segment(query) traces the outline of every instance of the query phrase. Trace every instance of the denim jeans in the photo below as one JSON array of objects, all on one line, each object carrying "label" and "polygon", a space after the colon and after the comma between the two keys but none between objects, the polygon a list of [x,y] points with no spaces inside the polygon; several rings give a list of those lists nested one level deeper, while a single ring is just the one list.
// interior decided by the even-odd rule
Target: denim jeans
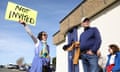
[{"label": "denim jeans", "polygon": [[79,64],[75,64],[74,67],[74,72],[79,72]]},{"label": "denim jeans", "polygon": [[82,54],[81,57],[83,65],[84,71],[85,72],[99,72],[98,60],[98,56],[96,55],[94,55]]}]

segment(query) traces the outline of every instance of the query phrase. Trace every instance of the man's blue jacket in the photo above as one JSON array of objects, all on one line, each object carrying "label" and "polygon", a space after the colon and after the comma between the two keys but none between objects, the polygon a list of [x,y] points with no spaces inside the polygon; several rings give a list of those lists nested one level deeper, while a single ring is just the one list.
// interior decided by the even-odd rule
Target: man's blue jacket
[{"label": "man's blue jacket", "polygon": [[81,52],[84,51],[88,50],[92,50],[92,52],[96,53],[99,48],[100,48],[101,42],[101,37],[99,32],[97,28],[95,27],[88,27],[84,29],[84,31],[80,36],[80,46]]}]

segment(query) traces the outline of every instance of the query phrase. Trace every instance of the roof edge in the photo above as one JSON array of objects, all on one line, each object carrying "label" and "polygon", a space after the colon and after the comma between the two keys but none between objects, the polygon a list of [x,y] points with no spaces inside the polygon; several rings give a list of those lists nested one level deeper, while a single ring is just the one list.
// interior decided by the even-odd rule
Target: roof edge
[{"label": "roof edge", "polygon": [[83,0],[83,1],[79,3],[76,7],[65,16],[59,23],[61,23],[70,15],[78,8],[80,7],[78,6],[80,6],[87,0]]}]

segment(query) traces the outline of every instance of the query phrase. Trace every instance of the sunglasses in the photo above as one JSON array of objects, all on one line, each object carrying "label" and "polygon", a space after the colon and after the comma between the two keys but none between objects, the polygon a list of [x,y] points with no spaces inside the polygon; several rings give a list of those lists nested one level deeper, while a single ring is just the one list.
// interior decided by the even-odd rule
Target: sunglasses
[{"label": "sunglasses", "polygon": [[42,34],[43,36],[47,36],[47,34]]}]

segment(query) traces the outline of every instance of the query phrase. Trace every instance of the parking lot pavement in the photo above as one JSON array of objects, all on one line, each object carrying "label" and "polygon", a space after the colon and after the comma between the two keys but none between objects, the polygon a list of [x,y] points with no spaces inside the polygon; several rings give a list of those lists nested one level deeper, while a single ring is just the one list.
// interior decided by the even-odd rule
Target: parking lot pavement
[{"label": "parking lot pavement", "polygon": [[16,69],[10,69],[4,68],[0,68],[0,72],[26,72],[24,71],[20,71]]}]

